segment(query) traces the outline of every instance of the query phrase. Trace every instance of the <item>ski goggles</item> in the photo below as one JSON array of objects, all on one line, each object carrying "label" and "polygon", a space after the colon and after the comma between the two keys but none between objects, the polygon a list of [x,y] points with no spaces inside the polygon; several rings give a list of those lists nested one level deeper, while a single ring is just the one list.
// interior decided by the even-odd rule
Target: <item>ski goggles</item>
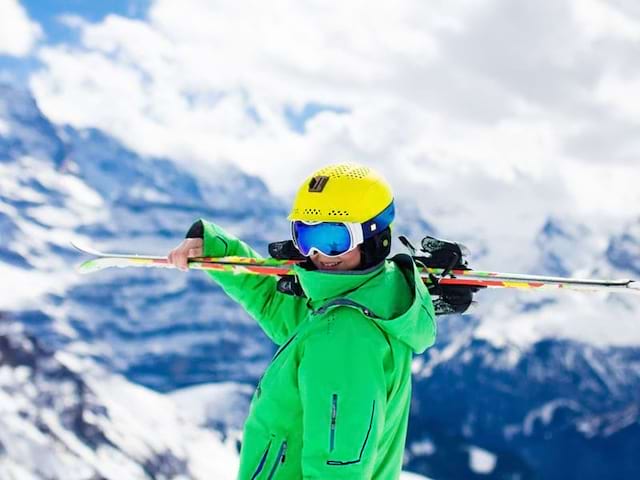
[{"label": "ski goggles", "polygon": [[304,256],[310,256],[316,253],[321,253],[326,256],[331,257],[340,256],[353,250],[367,239],[388,227],[393,220],[395,211],[393,202],[374,218],[364,223],[352,222],[315,222],[291,221],[292,238],[295,246]]}]

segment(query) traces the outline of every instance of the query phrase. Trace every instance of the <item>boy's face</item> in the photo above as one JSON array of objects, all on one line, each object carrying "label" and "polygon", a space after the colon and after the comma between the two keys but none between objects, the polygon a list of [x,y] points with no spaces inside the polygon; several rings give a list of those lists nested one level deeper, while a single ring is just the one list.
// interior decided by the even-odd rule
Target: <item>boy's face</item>
[{"label": "boy's face", "polygon": [[361,259],[360,245],[357,248],[345,254],[334,257],[328,257],[320,253],[313,254],[310,258],[314,265],[320,270],[330,270],[341,271],[354,270],[360,265]]}]

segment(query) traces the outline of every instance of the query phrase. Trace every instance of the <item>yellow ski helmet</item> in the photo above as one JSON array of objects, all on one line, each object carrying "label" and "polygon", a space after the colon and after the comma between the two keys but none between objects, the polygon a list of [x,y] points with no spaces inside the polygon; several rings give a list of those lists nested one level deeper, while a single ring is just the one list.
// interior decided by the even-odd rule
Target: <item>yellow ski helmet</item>
[{"label": "yellow ski helmet", "polygon": [[341,163],[322,168],[312,173],[303,183],[298,191],[288,218],[291,222],[293,243],[303,256],[308,256],[315,251],[331,256],[338,256],[359,246],[362,255],[359,269],[366,269],[379,265],[389,255],[391,247],[391,224],[395,215],[393,196],[391,188],[381,175],[369,167],[351,163]]},{"label": "yellow ski helmet", "polygon": [[393,202],[393,195],[390,187],[383,177],[374,170],[368,167],[352,163],[339,163],[322,168],[312,173],[301,185],[294,200],[288,219],[292,221],[319,222],[354,222],[363,223],[375,217]]}]

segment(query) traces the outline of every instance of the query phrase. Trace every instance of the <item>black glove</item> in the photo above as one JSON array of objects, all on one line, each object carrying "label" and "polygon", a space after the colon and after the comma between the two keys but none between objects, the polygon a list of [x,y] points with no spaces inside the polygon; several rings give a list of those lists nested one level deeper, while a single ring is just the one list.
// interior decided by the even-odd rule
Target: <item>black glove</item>
[{"label": "black glove", "polygon": [[189,229],[185,237],[186,238],[203,238],[204,236],[204,228],[202,220],[199,220],[192,224],[192,225]]},{"label": "black glove", "polygon": [[444,270],[440,276],[430,275],[431,284],[427,287],[432,297],[436,315],[463,313],[473,304],[473,294],[483,287],[459,285],[441,285],[439,281],[440,277],[445,277],[453,270],[469,270],[465,256],[467,248],[458,243],[427,236],[421,241],[421,250],[425,255],[415,255],[416,251],[406,237],[399,237],[403,244],[412,251],[414,261],[419,265],[429,268],[438,268]]}]

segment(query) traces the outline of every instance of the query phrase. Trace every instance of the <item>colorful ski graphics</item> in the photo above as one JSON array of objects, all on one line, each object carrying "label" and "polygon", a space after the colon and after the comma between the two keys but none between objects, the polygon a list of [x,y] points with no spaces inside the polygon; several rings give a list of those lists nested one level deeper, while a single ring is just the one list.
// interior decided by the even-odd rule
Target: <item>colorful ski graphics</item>
[{"label": "colorful ski graphics", "polygon": [[[486,288],[543,289],[561,289],[595,291],[600,290],[640,294],[640,283],[633,280],[615,280],[581,279],[472,270],[452,270],[443,275],[444,269],[420,267],[422,277],[426,284],[431,284],[431,274],[435,277],[440,285],[456,285]],[[244,257],[192,258],[188,263],[189,269],[225,271],[241,274],[274,275],[278,276],[295,274],[292,266],[300,262],[291,260],[257,259]],[[96,257],[80,264],[77,268],[78,272],[84,274],[92,273],[106,268],[147,267],[175,268],[165,257],[106,253],[72,243],[75,248],[84,253]]]},{"label": "colorful ski graphics", "polygon": [[[190,259],[187,266],[191,269],[225,271],[237,273],[265,275],[281,275],[292,274],[291,266],[299,262],[286,260],[266,259],[257,259],[246,257],[220,257],[214,258],[204,257]],[[72,246],[81,252],[96,257],[80,264],[76,269],[80,274],[88,274],[108,268],[116,267],[120,268],[135,267],[177,268],[169,263],[167,257],[140,255],[105,253],[72,242]]]}]

